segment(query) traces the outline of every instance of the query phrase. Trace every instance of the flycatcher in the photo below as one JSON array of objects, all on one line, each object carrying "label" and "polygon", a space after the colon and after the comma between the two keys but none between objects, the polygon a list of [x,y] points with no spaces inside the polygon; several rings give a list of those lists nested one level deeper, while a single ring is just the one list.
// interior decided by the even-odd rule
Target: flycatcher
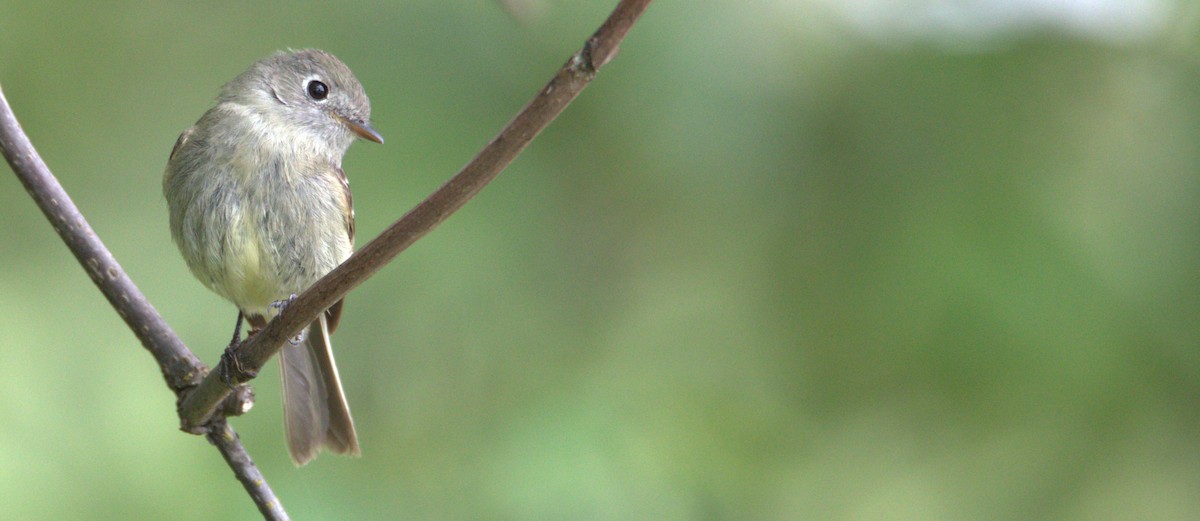
[{"label": "flycatcher", "polygon": [[[276,54],[259,61],[223,87],[215,105],[179,137],[170,156],[163,179],[172,235],[192,273],[207,287],[239,307],[238,328],[244,316],[253,332],[262,329],[290,297],[302,292],[352,254],[354,234],[354,214],[349,184],[340,162],[356,137],[382,143],[382,136],[369,124],[370,104],[361,85],[346,65],[326,52],[312,49]],[[336,453],[360,454],[355,429],[334,361],[329,338],[338,325],[343,305],[340,300],[280,351],[286,436],[292,460],[299,466],[309,462],[322,447]]]}]

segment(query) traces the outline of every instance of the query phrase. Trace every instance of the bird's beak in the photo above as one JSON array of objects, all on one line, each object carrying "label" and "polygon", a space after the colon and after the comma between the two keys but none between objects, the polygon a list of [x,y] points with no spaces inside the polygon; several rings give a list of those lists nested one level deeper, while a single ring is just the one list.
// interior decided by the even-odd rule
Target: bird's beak
[{"label": "bird's beak", "polygon": [[383,137],[368,123],[359,119],[352,119],[339,114],[334,116],[339,120],[352,132],[362,138],[373,142],[382,144],[384,141]]}]

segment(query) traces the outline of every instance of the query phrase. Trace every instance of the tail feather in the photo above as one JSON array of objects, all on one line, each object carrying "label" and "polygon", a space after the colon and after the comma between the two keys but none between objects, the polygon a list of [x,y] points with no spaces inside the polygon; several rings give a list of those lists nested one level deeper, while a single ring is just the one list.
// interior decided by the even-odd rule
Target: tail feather
[{"label": "tail feather", "polygon": [[286,344],[280,352],[286,437],[291,456],[296,465],[303,465],[315,458],[321,447],[336,453],[358,455],[360,451],[354,426],[333,357],[325,314],[310,325],[302,342],[298,345]]}]

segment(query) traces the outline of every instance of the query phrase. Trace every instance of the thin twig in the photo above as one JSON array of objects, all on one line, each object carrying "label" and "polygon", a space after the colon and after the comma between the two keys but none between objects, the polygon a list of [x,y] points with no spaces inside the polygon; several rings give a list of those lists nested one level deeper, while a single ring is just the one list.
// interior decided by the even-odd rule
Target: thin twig
[{"label": "thin twig", "polygon": [[[179,339],[123,270],[95,233],[41,158],[18,123],[3,92],[0,88],[0,150],[19,179],[96,285],[158,363],[168,386],[179,396],[187,389],[196,385],[208,369]],[[288,519],[280,503],[245,451],[233,430],[222,422],[221,443],[216,443],[232,469],[267,519]],[[244,410],[249,405],[245,402],[239,406],[225,409]],[[249,395],[239,392],[239,399]]]},{"label": "thin twig", "polygon": [[505,168],[582,90],[594,77],[598,69],[614,57],[619,44],[652,0],[622,0],[600,28],[516,117],[468,164],[455,176],[373,240],[299,296],[263,330],[243,343],[236,352],[239,371],[225,370],[232,364],[227,356],[223,356],[217,367],[179,406],[181,426],[186,431],[203,432],[205,423],[213,416],[218,404],[230,393],[224,374],[232,383],[239,384],[249,380],[279,349],[285,340],[294,336],[321,313],[388,263],[398,254],[434,228],[460,208]]},{"label": "thin twig", "polygon": [[220,419],[211,423],[207,437],[218,449],[230,467],[241,471],[235,471],[235,475],[250,495],[265,519],[275,521],[285,521],[289,518],[282,505],[267,485],[265,479],[244,448],[237,435],[224,419]]}]

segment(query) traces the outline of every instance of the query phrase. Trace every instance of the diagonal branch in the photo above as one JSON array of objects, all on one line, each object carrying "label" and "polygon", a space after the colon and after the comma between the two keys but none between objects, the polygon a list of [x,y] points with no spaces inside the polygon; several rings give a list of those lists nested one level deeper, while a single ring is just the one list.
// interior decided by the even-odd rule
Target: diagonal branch
[{"label": "diagonal branch", "polygon": [[282,505],[267,485],[265,478],[256,466],[242,445],[237,435],[224,419],[213,422],[207,434],[209,441],[217,446],[229,466],[235,470],[235,476],[250,496],[266,520],[276,520],[285,521],[289,518]]},{"label": "diagonal branch", "polygon": [[[369,243],[299,296],[263,330],[223,356],[218,365],[199,386],[188,394],[179,407],[182,430],[201,434],[217,407],[230,392],[226,379],[235,385],[247,382],[278,351],[285,340],[297,334],[320,314],[388,263],[398,254],[434,228],[460,208],[493,179],[586,87],[600,68],[615,56],[619,44],[652,0],[622,0],[604,23],[569,60],[521,112],[469,163],[445,184]],[[230,353],[238,359],[230,361]]]},{"label": "diagonal branch", "polygon": [[0,148],[16,175],[89,276],[146,348],[158,362],[168,386],[178,394],[184,388],[194,386],[207,370],[203,363],[188,350],[123,270],[87,222],[38,154],[16,120],[2,91],[0,91]]},{"label": "diagonal branch", "polygon": [[[196,385],[207,369],[170,328],[115,260],[45,164],[18,123],[4,95],[0,89],[0,150],[19,179],[96,285],[158,363],[168,386],[179,396],[187,389]],[[235,433],[222,422],[222,436],[213,440],[266,519],[288,519],[280,503],[245,451]],[[235,408],[242,411],[249,406],[248,396],[236,396],[242,402]]]}]

